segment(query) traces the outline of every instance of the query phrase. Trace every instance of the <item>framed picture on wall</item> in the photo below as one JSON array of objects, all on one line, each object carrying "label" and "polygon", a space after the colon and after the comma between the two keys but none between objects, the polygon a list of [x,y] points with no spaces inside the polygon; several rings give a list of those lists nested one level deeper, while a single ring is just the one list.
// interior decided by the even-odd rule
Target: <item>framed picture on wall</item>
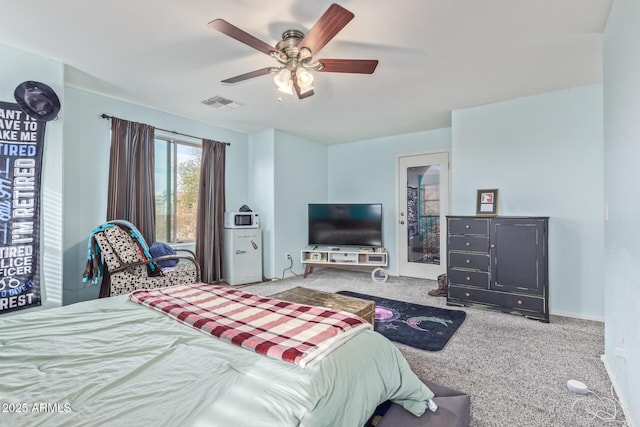
[{"label": "framed picture on wall", "polygon": [[476,216],[496,216],[498,211],[498,189],[477,189],[476,204]]}]

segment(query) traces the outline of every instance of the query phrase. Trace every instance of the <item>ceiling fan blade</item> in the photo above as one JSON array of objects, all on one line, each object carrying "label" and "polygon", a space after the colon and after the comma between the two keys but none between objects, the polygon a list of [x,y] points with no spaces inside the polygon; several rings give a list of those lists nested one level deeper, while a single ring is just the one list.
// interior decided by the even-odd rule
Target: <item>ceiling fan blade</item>
[{"label": "ceiling fan blade", "polygon": [[311,89],[304,92],[303,93],[297,82],[297,79],[293,79],[293,85],[295,89],[297,95],[299,99],[304,99],[313,95],[314,95],[314,91]]},{"label": "ceiling fan blade", "polygon": [[236,76],[223,80],[222,79],[222,83],[235,83],[249,79],[269,74],[274,70],[274,67],[266,67],[261,69],[253,71]]},{"label": "ceiling fan blade", "polygon": [[366,74],[372,74],[375,70],[378,64],[378,60],[341,59],[319,59],[316,61],[320,63],[324,66],[317,71],[322,72],[354,73]]},{"label": "ceiling fan blade", "polygon": [[334,3],[327,10],[315,24],[303,39],[298,46],[299,49],[308,48],[313,55],[317,54],[332,38],[354,18],[354,14],[346,9]]},{"label": "ceiling fan blade", "polygon": [[282,55],[283,53],[277,49],[252,35],[246,32],[222,19],[216,19],[208,23],[208,26],[251,47],[270,56],[274,56],[278,54]]}]

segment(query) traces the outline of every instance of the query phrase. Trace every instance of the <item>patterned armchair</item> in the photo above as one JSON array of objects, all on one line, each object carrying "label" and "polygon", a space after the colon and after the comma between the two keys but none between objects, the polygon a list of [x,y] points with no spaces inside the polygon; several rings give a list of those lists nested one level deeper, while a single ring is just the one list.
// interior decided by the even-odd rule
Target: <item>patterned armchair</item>
[{"label": "patterned armchair", "polygon": [[[186,252],[186,255],[168,255],[155,258],[151,257],[148,246],[135,226],[125,221],[110,221],[94,229],[89,241],[89,250],[87,266],[83,278],[85,282],[90,281],[95,284],[100,283],[100,298],[128,293],[136,289],[156,288],[188,283],[194,283],[200,281],[200,269],[193,252],[185,249],[175,251]],[[169,269],[162,269],[158,262],[176,259],[180,261],[176,266]]]}]

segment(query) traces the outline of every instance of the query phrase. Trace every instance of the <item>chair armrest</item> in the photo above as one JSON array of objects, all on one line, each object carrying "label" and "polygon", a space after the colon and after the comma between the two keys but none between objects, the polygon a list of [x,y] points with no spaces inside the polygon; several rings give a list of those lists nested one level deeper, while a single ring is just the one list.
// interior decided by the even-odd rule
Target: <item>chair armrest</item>
[{"label": "chair armrest", "polygon": [[109,271],[112,274],[123,271],[135,266],[146,265],[155,262],[167,260],[184,259],[189,261],[193,263],[196,269],[196,281],[200,281],[200,267],[198,263],[195,258],[195,254],[190,250],[182,249],[185,251],[191,252],[194,256],[178,255],[167,255],[146,260],[142,261],[137,261],[117,268]]},{"label": "chair armrest", "polygon": [[196,255],[195,252],[189,249],[181,248],[175,248],[173,249],[177,252],[183,251],[181,252],[187,252],[194,260],[196,259]]}]

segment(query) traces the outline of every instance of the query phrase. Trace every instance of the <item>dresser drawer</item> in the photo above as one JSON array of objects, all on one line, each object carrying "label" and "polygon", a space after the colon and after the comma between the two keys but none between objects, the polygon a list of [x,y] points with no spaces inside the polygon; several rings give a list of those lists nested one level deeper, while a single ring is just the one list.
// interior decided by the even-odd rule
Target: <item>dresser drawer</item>
[{"label": "dresser drawer", "polygon": [[449,275],[449,283],[454,284],[458,284],[470,286],[474,286],[486,289],[490,288],[489,287],[489,273],[482,271],[476,271],[462,270],[454,269],[450,268],[448,273]]},{"label": "dresser drawer", "polygon": [[448,264],[450,268],[460,268],[478,270],[485,271],[489,271],[489,254],[463,253],[449,252],[449,262]]},{"label": "dresser drawer", "polygon": [[544,299],[514,294],[483,290],[479,289],[454,286],[449,286],[448,290],[449,298],[461,301],[472,303],[489,304],[506,308],[511,308],[515,310],[522,310],[540,313],[545,313],[545,308]]},{"label": "dresser drawer", "polygon": [[489,219],[479,218],[456,217],[452,218],[448,218],[448,234],[468,234],[489,235]]},{"label": "dresser drawer", "polygon": [[489,238],[485,236],[469,235],[448,235],[448,250],[456,250],[480,252],[488,252],[489,248]]}]

